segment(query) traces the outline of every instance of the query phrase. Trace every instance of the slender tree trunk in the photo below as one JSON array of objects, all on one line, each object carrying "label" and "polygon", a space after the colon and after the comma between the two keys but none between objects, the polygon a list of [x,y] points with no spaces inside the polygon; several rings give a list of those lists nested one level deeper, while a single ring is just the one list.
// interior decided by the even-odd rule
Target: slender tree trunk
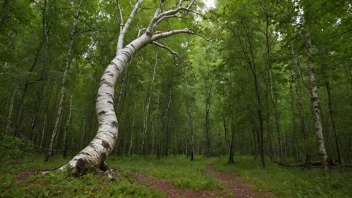
[{"label": "slender tree trunk", "polygon": [[300,70],[300,66],[297,60],[296,59],[293,46],[293,42],[291,42],[291,47],[292,57],[295,73],[295,83],[296,101],[297,107],[300,120],[301,130],[301,131],[303,135],[304,141],[303,140],[305,152],[306,157],[305,162],[308,163],[310,162],[310,157],[309,140],[309,136],[307,130],[307,125],[306,120],[304,115],[303,106],[300,88],[300,80],[299,80],[301,76]]},{"label": "slender tree trunk", "polygon": [[[160,159],[162,152],[162,148],[161,143],[162,133],[164,132],[165,128],[165,124],[167,120],[168,116],[168,112],[171,105],[172,95],[172,82],[173,81],[169,80],[168,87],[169,91],[169,95],[168,104],[165,110],[163,117],[162,116],[161,128],[159,132],[157,144],[157,158]],[[168,134],[169,133],[165,134],[168,135]],[[168,140],[168,137],[167,138]]]},{"label": "slender tree trunk", "polygon": [[211,97],[213,84],[215,80],[216,79],[213,79],[210,86],[206,100],[206,111],[205,122],[205,126],[206,144],[206,156],[209,157],[211,156],[211,148],[210,127],[209,115],[211,106]]},{"label": "slender tree trunk", "polygon": [[153,86],[155,79],[156,72],[156,68],[158,64],[158,52],[156,52],[155,57],[155,61],[152,78],[151,86],[148,97],[147,103],[145,109],[145,116],[143,121],[143,125],[141,141],[141,156],[144,157],[145,153],[145,137],[147,132],[148,122],[149,111],[151,99],[151,95],[153,90]]},{"label": "slender tree trunk", "polygon": [[19,109],[15,123],[14,136],[18,136],[20,132],[21,124],[21,118],[23,110],[24,100],[27,91],[29,86],[34,83],[39,81],[43,79],[39,79],[32,82],[29,82],[29,79],[37,64],[39,58],[40,52],[44,44],[47,42],[51,26],[48,26],[47,21],[46,23],[46,18],[47,0],[44,0],[44,5],[42,9],[43,29],[43,36],[41,41],[36,51],[36,54],[33,62],[30,69],[29,70],[29,77],[27,77],[26,82],[23,89],[22,95],[20,99],[19,105]]},{"label": "slender tree trunk", "polygon": [[266,43],[266,60],[267,70],[269,75],[270,85],[271,99],[274,106],[275,114],[275,123],[276,129],[278,136],[279,149],[280,157],[280,162],[283,162],[283,156],[281,134],[280,124],[278,108],[277,97],[277,93],[274,80],[273,81],[273,77],[271,65],[271,56],[270,51],[271,53],[270,42],[270,38],[269,31],[270,21],[269,16],[266,9],[265,9],[262,4],[262,8],[264,12],[266,21],[265,31]]},{"label": "slender tree trunk", "polygon": [[330,117],[331,120],[334,133],[334,137],[336,146],[336,152],[337,150],[339,164],[343,165],[342,164],[342,157],[339,144],[339,138],[337,129],[336,124],[334,117],[333,108],[332,110],[331,92],[330,83],[328,79],[325,66],[323,66],[323,70],[325,82],[325,87],[327,92],[328,100],[328,105]]},{"label": "slender tree trunk", "polygon": [[69,113],[66,124],[64,129],[63,136],[63,157],[66,158],[67,154],[67,129],[68,129],[71,118],[72,112],[72,95],[71,93],[70,100]]},{"label": "slender tree trunk", "polygon": [[329,170],[327,162],[328,156],[325,149],[323,137],[320,110],[319,99],[318,94],[318,90],[316,82],[315,77],[313,66],[313,61],[311,49],[311,42],[310,35],[308,32],[306,42],[306,50],[307,60],[309,79],[310,89],[311,95],[311,99],[313,111],[314,126],[316,135],[317,149],[320,156],[321,157],[321,161],[325,170]]},{"label": "slender tree trunk", "polygon": [[191,134],[191,161],[195,160],[194,159],[194,131],[193,127],[192,114],[190,114],[190,120]]},{"label": "slender tree trunk", "polygon": [[234,158],[235,146],[235,128],[233,120],[233,118],[231,118],[231,139],[230,150],[228,163],[234,163],[234,159],[232,158]]},{"label": "slender tree trunk", "polygon": [[60,101],[59,99],[58,109],[56,115],[55,122],[50,141],[49,146],[49,150],[47,155],[45,161],[48,161],[51,157],[53,153],[52,151],[53,149],[54,143],[57,133],[59,122],[61,118],[61,114],[62,112],[65,94],[66,84],[68,72],[70,68],[71,64],[71,60],[73,45],[78,23],[77,19],[80,11],[80,8],[82,0],[79,3],[77,12],[76,12],[74,21],[72,29],[70,35],[70,42],[68,48],[67,55],[65,63],[65,69],[63,75],[61,86]]},{"label": "slender tree trunk", "polygon": [[136,103],[138,102],[135,102],[134,106],[133,117],[132,124],[132,128],[130,140],[130,144],[128,152],[128,155],[131,156],[131,152],[133,147],[133,140],[134,136],[132,135],[134,135],[135,127],[135,121],[136,107]]},{"label": "slender tree trunk", "polygon": [[292,70],[291,71],[291,78],[290,87],[291,105],[291,112],[292,118],[291,122],[292,138],[292,142],[291,140],[292,145],[293,153],[292,153],[295,158],[295,159],[299,159],[299,154],[297,146],[298,145],[297,142],[296,125],[296,118],[294,109],[295,103],[294,92],[293,88],[294,76]]},{"label": "slender tree trunk", "polygon": [[264,142],[264,138],[263,119],[262,104],[259,85],[256,68],[252,43],[249,33],[245,24],[241,18],[241,22],[245,30],[246,34],[246,38],[249,48],[249,53],[246,49],[242,40],[240,36],[235,33],[231,28],[230,30],[232,31],[233,35],[237,37],[239,40],[242,51],[246,58],[246,60],[253,76],[255,91],[257,103],[257,109],[259,124],[259,149],[261,158],[262,166],[264,169],[265,167],[265,161]]},{"label": "slender tree trunk", "polygon": [[45,130],[47,118],[47,113],[45,113],[43,126],[42,131],[41,137],[40,146],[39,146],[42,152],[45,151],[43,149],[43,145],[45,133]]},{"label": "slender tree trunk", "polygon": [[16,84],[16,86],[11,97],[10,105],[9,110],[8,116],[7,119],[7,125],[5,134],[7,135],[12,123],[11,118],[13,110],[14,102],[17,90],[18,90],[18,86]]}]

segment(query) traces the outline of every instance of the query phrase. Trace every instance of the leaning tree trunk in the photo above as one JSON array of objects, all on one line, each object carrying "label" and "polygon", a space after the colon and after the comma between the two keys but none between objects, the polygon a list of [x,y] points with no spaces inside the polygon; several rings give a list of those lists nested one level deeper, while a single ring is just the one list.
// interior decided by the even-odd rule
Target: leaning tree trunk
[{"label": "leaning tree trunk", "polygon": [[311,41],[309,33],[307,36],[306,45],[306,51],[308,68],[309,80],[311,96],[311,100],[313,111],[314,126],[315,128],[316,138],[318,153],[320,155],[324,170],[328,170],[328,166],[327,162],[328,156],[325,149],[322,128],[320,109],[319,103],[318,90],[316,82],[315,77],[313,66],[313,61],[311,49]]},{"label": "leaning tree trunk", "polygon": [[[142,0],[138,0],[136,3],[125,24],[121,26],[120,33],[117,45],[117,52],[115,57],[107,67],[102,77],[99,85],[96,104],[96,108],[99,125],[97,134],[89,144],[71,160],[65,165],[60,168],[60,170],[64,170],[69,167],[73,168],[73,173],[79,175],[83,174],[90,170],[100,169],[105,172],[108,168],[105,162],[106,157],[111,154],[118,136],[118,124],[114,108],[114,87],[117,79],[126,68],[136,52],[148,44],[152,43],[167,50],[175,56],[176,52],[173,51],[168,47],[156,42],[158,40],[182,33],[195,34],[188,29],[174,30],[166,32],[155,31],[159,23],[169,18],[174,17],[180,11],[193,12],[197,12],[190,9],[194,1],[192,1],[187,7],[182,7],[182,0],[179,3],[176,9],[163,12],[161,11],[163,7],[163,0],[161,0],[159,6],[144,33],[124,47],[123,42],[124,36],[136,13],[142,2]],[[121,20],[122,22],[122,14],[120,14]]]}]

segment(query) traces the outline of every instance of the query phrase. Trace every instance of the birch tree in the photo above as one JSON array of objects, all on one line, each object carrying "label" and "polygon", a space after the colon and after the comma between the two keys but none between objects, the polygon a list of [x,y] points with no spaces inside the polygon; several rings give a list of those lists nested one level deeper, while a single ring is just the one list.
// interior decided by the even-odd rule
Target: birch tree
[{"label": "birch tree", "polygon": [[148,44],[154,44],[157,46],[167,50],[174,55],[178,54],[167,46],[157,41],[179,34],[197,34],[187,28],[168,31],[162,31],[158,30],[158,25],[168,19],[178,17],[184,13],[199,13],[191,8],[195,6],[195,0],[193,0],[185,6],[183,0],[179,0],[176,8],[164,11],[164,0],[160,0],[158,7],[145,30],[140,36],[124,46],[124,37],[130,26],[141,5],[143,0],[138,0],[135,4],[125,23],[122,22],[122,12],[120,8],[121,23],[121,27],[118,39],[117,46],[116,55],[106,69],[101,78],[98,90],[96,105],[96,109],[99,125],[97,133],[91,142],[71,160],[59,169],[64,170],[70,167],[73,169],[73,173],[77,175],[81,175],[92,169],[99,169],[106,172],[108,169],[105,160],[113,150],[118,134],[118,123],[114,108],[114,88],[116,80],[128,66],[136,52],[140,50]]}]

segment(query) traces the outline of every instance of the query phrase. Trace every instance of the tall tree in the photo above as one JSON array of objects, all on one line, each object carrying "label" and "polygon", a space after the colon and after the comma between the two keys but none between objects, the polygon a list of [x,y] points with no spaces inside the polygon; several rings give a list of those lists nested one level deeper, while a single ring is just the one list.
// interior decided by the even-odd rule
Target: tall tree
[{"label": "tall tree", "polygon": [[[65,169],[70,166],[74,168],[74,171],[78,174],[83,174],[93,167],[96,167],[106,171],[107,167],[106,166],[105,159],[113,150],[118,133],[118,124],[113,105],[114,91],[114,86],[117,78],[125,69],[135,53],[148,44],[155,43],[160,39],[169,37],[177,34],[184,33],[193,34],[192,30],[186,29],[175,30],[164,32],[155,31],[159,24],[169,18],[176,17],[180,11],[195,12],[197,11],[191,10],[195,0],[191,1],[187,7],[183,7],[183,0],[179,1],[177,8],[165,11],[164,11],[164,0],[161,1],[144,33],[139,37],[128,44],[124,46],[124,37],[143,0],[138,0],[130,14],[119,35],[116,55],[109,65],[107,67],[101,79],[98,91],[96,107],[99,124],[98,133],[87,147],[86,147],[80,152],[74,158],[61,168],[61,170]],[[158,46],[165,46],[161,44]]]}]

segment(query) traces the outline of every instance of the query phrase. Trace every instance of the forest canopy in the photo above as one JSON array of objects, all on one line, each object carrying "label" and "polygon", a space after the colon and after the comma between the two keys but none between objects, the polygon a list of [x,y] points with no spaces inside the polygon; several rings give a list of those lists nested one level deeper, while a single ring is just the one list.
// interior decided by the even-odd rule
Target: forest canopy
[{"label": "forest canopy", "polygon": [[54,155],[75,156],[69,163],[80,174],[86,173],[86,163],[107,171],[105,160],[109,155],[128,156],[134,155],[163,157],[182,154],[193,159],[194,154],[209,157],[229,155],[229,163],[233,163],[236,156],[251,156],[261,161],[263,169],[269,160],[285,165],[287,161],[298,160],[308,166],[318,161],[327,171],[334,164],[347,165],[351,163],[352,121],[352,3],[346,0],[327,1],[323,0],[218,0],[210,5],[209,1],[179,0],[161,1],[147,0],[143,1],[33,0],[2,0],[0,8],[0,137],[10,136],[26,139],[28,147],[45,155],[46,162]]}]

